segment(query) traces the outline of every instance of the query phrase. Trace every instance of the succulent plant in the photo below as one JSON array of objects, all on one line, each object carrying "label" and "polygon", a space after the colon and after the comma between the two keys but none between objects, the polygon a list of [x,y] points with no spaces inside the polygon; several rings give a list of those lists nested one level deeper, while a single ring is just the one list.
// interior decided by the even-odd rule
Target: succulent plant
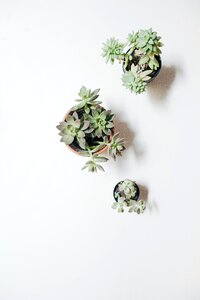
[{"label": "succulent plant", "polygon": [[82,149],[85,149],[85,133],[84,131],[88,128],[89,124],[89,121],[83,121],[79,119],[77,112],[75,112],[71,115],[69,114],[66,119],[65,121],[60,122],[60,123],[57,127],[60,131],[59,135],[60,133],[61,137],[62,135],[61,142],[63,142],[67,145],[70,145],[74,140],[76,138],[79,144]]},{"label": "succulent plant", "polygon": [[89,172],[97,172],[98,169],[102,171],[104,171],[104,168],[98,163],[101,162],[105,162],[109,159],[107,158],[102,156],[91,154],[90,157],[90,161],[89,159],[83,167],[82,170],[86,169],[87,168]]},{"label": "succulent plant", "polygon": [[113,64],[115,60],[115,59],[122,60],[124,58],[123,53],[123,49],[124,51],[125,44],[121,43],[116,39],[114,38],[109,38],[111,39],[107,39],[106,43],[103,43],[102,54],[102,56],[106,58],[106,62],[111,62]]},{"label": "succulent plant", "polygon": [[129,209],[128,212],[137,212],[135,213],[139,214],[143,213],[146,208],[146,204],[144,200],[140,199],[142,200],[134,201],[133,201],[132,205]]},{"label": "succulent plant", "polygon": [[116,201],[113,203],[112,207],[113,209],[117,209],[118,212],[124,212],[124,208],[128,208],[128,212],[135,212],[139,214],[144,212],[145,208],[146,208],[145,201],[143,200],[138,200],[139,194],[139,189],[137,185],[134,181],[127,179],[125,179],[117,184],[114,190],[114,197]]},{"label": "succulent plant", "polygon": [[61,122],[57,127],[61,136],[61,141],[68,145],[74,149],[78,149],[78,152],[83,156],[89,156],[89,159],[82,169],[86,169],[91,172],[96,172],[100,170],[104,171],[103,167],[98,163],[106,162],[108,158],[97,154],[98,151],[107,148],[107,153],[116,160],[116,156],[120,156],[122,152],[125,148],[124,144],[124,140],[119,138],[119,133],[113,134],[113,121],[114,115],[110,110],[106,110],[98,104],[102,103],[96,100],[98,97],[99,89],[92,91],[83,86],[80,90],[79,95],[81,98],[77,100],[79,104],[71,109],[64,121]]},{"label": "succulent plant", "polygon": [[109,109],[107,111],[99,107],[99,108],[94,109],[90,112],[92,113],[86,116],[87,120],[89,120],[91,127],[95,130],[93,130],[92,134],[95,138],[96,135],[99,139],[104,133],[106,136],[110,136],[112,132],[111,129],[114,127],[113,122],[113,118],[114,116]]},{"label": "succulent plant", "polygon": [[115,209],[117,209],[118,212],[124,212],[124,209],[128,206],[126,200],[125,202],[125,198],[123,197],[118,197],[118,201],[117,201],[112,204],[112,208]]},{"label": "succulent plant", "polygon": [[128,179],[126,179],[120,183],[119,184],[118,189],[120,193],[124,193],[125,198],[128,199],[134,198],[136,196],[137,190],[136,186],[134,182]]},{"label": "succulent plant", "polygon": [[71,108],[71,111],[77,110],[83,108],[86,113],[89,113],[90,108],[91,109],[95,109],[97,105],[101,104],[103,102],[99,101],[96,101],[96,100],[99,96],[98,94],[100,90],[101,89],[97,89],[93,91],[90,90],[92,89],[88,89],[84,86],[82,86],[80,90],[78,96],[79,94],[80,98],[75,100],[76,101],[80,103]]},{"label": "succulent plant", "polygon": [[160,47],[164,46],[163,45],[160,41],[161,37],[157,36],[157,33],[152,31],[151,27],[150,29],[146,30],[139,30],[136,43],[136,47],[140,50],[143,55],[140,60],[139,63],[140,65],[147,64],[151,68],[149,69],[155,70],[159,67],[159,63],[155,57],[162,53],[161,52]]},{"label": "succulent plant", "polygon": [[113,158],[115,161],[117,156],[121,156],[122,155],[122,151],[125,149],[124,142],[125,142],[124,139],[119,137],[119,133],[115,133],[117,134],[114,134],[111,141],[107,144],[108,146],[108,154],[113,157]]},{"label": "succulent plant", "polygon": [[148,76],[152,71],[153,70],[139,71],[139,66],[137,65],[132,64],[131,69],[131,70],[124,73],[122,77],[123,86],[124,86],[132,92],[134,92],[137,94],[139,94],[145,91],[147,83],[148,80],[152,78],[149,76]]},{"label": "succulent plant", "polygon": [[[126,43],[120,43],[116,38],[107,39],[107,42],[103,44],[103,51],[102,56],[106,58],[106,62],[110,62],[113,64],[116,59],[120,62],[123,61],[123,69],[125,73],[122,78],[123,84],[126,87],[137,94],[144,92],[146,88],[147,80],[145,80],[146,75],[142,76],[141,71],[151,71],[147,74],[150,75],[149,80],[152,76],[156,74],[151,72],[157,70],[161,65],[159,56],[161,53],[160,49],[163,45],[160,40],[161,38],[151,28],[147,30],[141,30],[128,34],[127,41]],[[136,72],[139,76],[133,76],[132,71],[132,65],[138,65]]]}]

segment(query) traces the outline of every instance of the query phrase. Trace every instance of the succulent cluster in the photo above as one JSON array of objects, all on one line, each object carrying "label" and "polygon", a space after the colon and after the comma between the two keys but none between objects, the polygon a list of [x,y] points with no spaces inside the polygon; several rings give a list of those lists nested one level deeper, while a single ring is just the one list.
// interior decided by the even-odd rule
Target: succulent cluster
[{"label": "succulent cluster", "polygon": [[145,91],[147,83],[147,81],[151,79],[151,78],[152,77],[148,76],[151,72],[151,70],[140,71],[140,72],[138,71],[139,67],[140,66],[132,64],[131,66],[131,70],[124,73],[122,77],[123,86],[124,86],[132,92],[134,92],[137,94],[139,94]]},{"label": "succulent cluster", "polygon": [[61,136],[61,141],[68,145],[80,153],[81,155],[90,157],[82,169],[87,169],[91,172],[97,172],[98,169],[104,171],[103,167],[98,163],[105,162],[109,159],[98,154],[99,151],[107,147],[107,153],[116,160],[116,156],[121,156],[122,152],[125,148],[124,143],[124,139],[120,138],[118,133],[114,134],[114,126],[113,121],[114,115],[110,110],[106,110],[100,105],[101,101],[96,100],[99,96],[99,89],[92,91],[83,86],[80,90],[79,94],[80,98],[76,100],[78,104],[72,107],[66,118],[57,127]]},{"label": "succulent cluster", "polygon": [[144,212],[144,211],[146,207],[145,202],[144,200],[138,200],[139,194],[139,189],[135,182],[128,179],[125,179],[125,180],[118,183],[114,191],[114,197],[116,201],[113,203],[112,207],[113,209],[117,209],[118,212],[124,212],[125,209],[128,208],[128,212],[135,212],[139,214]]},{"label": "succulent cluster", "polygon": [[[150,76],[147,80],[145,76],[152,74],[153,71],[157,70],[160,66],[158,59],[161,53],[160,49],[163,45],[160,41],[161,37],[158,36],[157,33],[152,31],[152,29],[146,30],[140,30],[135,33],[133,32],[128,35],[126,43],[120,43],[117,39],[113,38],[107,39],[106,43],[103,44],[102,52],[102,56],[106,58],[106,62],[110,62],[113,64],[116,59],[120,62],[123,62],[123,69],[125,73],[122,77],[123,85],[131,91],[137,94],[141,93],[145,91],[147,81],[152,78]],[[148,71],[145,75],[142,73]]]}]

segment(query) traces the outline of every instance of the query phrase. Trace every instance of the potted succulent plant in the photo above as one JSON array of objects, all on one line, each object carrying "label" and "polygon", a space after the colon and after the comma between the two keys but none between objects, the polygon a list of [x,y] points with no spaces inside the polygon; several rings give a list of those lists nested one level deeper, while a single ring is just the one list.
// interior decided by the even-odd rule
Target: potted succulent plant
[{"label": "potted succulent plant", "polygon": [[80,155],[89,157],[89,159],[83,167],[82,169],[87,169],[91,172],[97,172],[98,169],[104,171],[103,167],[98,163],[105,162],[109,159],[108,158],[99,154],[106,150],[109,155],[115,160],[117,156],[121,156],[122,152],[125,148],[123,139],[119,137],[119,133],[114,133],[114,126],[113,121],[114,115],[111,110],[107,110],[100,105],[102,102],[98,100],[100,88],[93,91],[83,86],[80,90],[79,94],[80,98],[76,100],[78,104],[71,108],[66,114],[63,119],[57,127],[61,136],[61,142],[63,142],[74,152]]},{"label": "potted succulent plant", "polygon": [[122,81],[123,85],[132,92],[139,94],[145,91],[147,85],[151,80],[157,76],[161,68],[161,58],[160,56],[161,52],[160,47],[164,46],[160,41],[161,37],[158,36],[156,32],[152,31],[152,28],[147,30],[140,30],[135,33],[133,32],[128,35],[126,43],[120,43],[117,39],[113,38],[107,39],[106,43],[103,44],[103,51],[102,56],[106,58],[106,62],[113,64],[115,60],[123,63],[123,72]]},{"label": "potted succulent plant", "polygon": [[140,191],[138,186],[134,181],[127,179],[124,180],[119,182],[118,182],[114,189],[113,194],[115,201],[112,206],[113,209],[117,209],[118,212],[124,212],[125,209],[128,208],[128,212],[135,212],[139,214],[144,212],[145,208],[146,208],[145,201],[143,200],[139,200]]}]

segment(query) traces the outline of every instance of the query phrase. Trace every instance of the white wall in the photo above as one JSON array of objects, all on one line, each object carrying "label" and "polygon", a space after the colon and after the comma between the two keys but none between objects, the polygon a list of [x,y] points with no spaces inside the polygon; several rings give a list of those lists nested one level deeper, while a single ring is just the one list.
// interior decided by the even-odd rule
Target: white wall
[{"label": "white wall", "polygon": [[[199,217],[200,203],[199,199],[200,151],[199,135],[200,117],[199,81],[200,59],[200,27],[199,14],[200,4],[198,0],[182,1],[106,1],[16,0],[1,0],[0,5],[0,221],[0,300],[146,300],[200,300],[200,221]],[[85,160],[68,151],[64,144],[59,143],[58,131],[55,127],[69,108],[73,105],[79,89],[83,84],[92,89],[101,87],[101,98],[106,108],[110,108],[117,114],[116,123],[128,140],[128,148],[120,160],[105,164],[106,173],[90,174],[80,170]],[[130,31],[151,27],[161,35],[164,44],[162,57],[163,67],[159,76],[149,87],[146,93],[138,96],[132,95],[120,85],[122,72],[120,65],[106,65],[101,55],[102,42],[112,35],[124,40]],[[119,213],[111,209],[113,187],[120,179],[131,178],[148,190],[148,207],[143,215]]]}]

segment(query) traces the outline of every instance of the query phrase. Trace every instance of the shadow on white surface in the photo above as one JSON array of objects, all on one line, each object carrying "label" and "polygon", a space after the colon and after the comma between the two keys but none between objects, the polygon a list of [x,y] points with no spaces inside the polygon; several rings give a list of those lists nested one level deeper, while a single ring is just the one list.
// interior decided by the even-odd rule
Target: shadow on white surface
[{"label": "shadow on white surface", "polygon": [[138,186],[140,190],[140,194],[139,199],[141,199],[145,201],[148,201],[148,190],[147,186],[139,184],[138,185]]},{"label": "shadow on white surface", "polygon": [[177,70],[175,66],[169,66],[171,67],[166,66],[162,66],[161,70],[157,77],[148,85],[148,92],[150,95],[151,99],[156,101],[162,103],[165,101],[166,101],[167,95],[174,81],[176,76]]},{"label": "shadow on white surface", "polygon": [[137,142],[136,141],[136,133],[131,129],[130,128],[126,122],[121,120],[119,116],[118,115],[115,119],[114,126],[115,124],[115,132],[119,132],[121,137],[125,139],[125,143],[126,149],[131,148],[132,148],[137,159],[140,159],[144,154],[144,150],[141,145]]},{"label": "shadow on white surface", "polygon": [[150,200],[149,197],[149,190],[147,186],[146,185],[138,184],[140,190],[140,194],[139,199],[146,201],[147,210],[151,213],[149,214],[156,214],[154,213],[158,214],[159,212],[159,210],[157,202],[154,200]]},{"label": "shadow on white surface", "polygon": [[147,205],[147,207],[148,211],[152,214],[159,214],[159,208],[157,202],[154,200],[153,200],[149,202],[148,200]]}]

